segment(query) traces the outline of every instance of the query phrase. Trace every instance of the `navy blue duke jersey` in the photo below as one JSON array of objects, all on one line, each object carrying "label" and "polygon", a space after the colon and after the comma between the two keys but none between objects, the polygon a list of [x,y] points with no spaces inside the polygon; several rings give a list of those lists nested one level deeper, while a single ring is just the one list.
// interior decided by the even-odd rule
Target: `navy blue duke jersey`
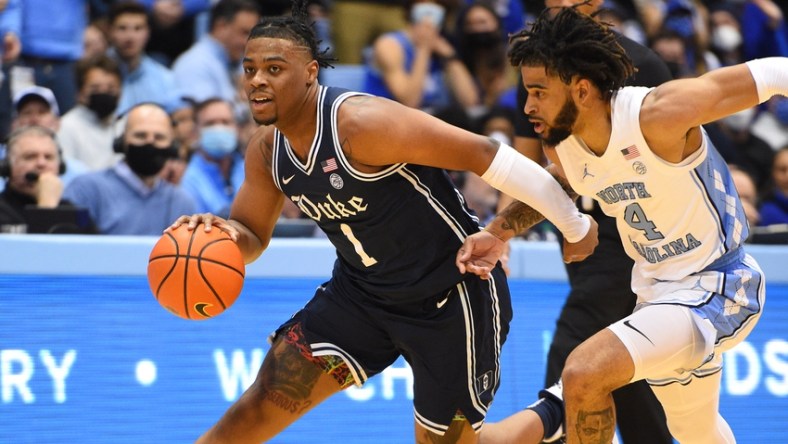
[{"label": "navy blue duke jersey", "polygon": [[407,164],[394,164],[374,174],[364,173],[354,169],[342,151],[338,137],[337,114],[339,106],[348,97],[362,94],[338,88],[321,86],[318,97],[317,129],[305,163],[297,158],[283,134],[275,131],[272,169],[275,183],[305,214],[316,222],[337,249],[338,256],[333,274],[342,273],[380,303],[387,304],[410,302],[434,295],[456,285],[462,278],[455,265],[455,255],[465,238],[479,230],[478,220],[465,205],[463,198],[443,169]]}]

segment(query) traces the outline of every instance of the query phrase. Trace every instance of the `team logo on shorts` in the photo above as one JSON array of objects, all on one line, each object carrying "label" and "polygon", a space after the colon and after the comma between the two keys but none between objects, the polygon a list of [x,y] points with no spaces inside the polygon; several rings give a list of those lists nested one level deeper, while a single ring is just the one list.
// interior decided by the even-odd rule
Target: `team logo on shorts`
[{"label": "team logo on shorts", "polygon": [[342,189],[344,185],[344,182],[342,178],[336,173],[332,173],[329,178],[330,184],[336,189]]},{"label": "team logo on shorts", "polygon": [[477,395],[480,395],[485,392],[491,389],[493,385],[493,371],[489,370],[477,378],[476,379],[476,387]]},{"label": "team logo on shorts", "polygon": [[632,164],[633,171],[634,170],[637,174],[642,175],[644,175],[647,171],[646,167],[642,162],[638,161],[637,161]]}]

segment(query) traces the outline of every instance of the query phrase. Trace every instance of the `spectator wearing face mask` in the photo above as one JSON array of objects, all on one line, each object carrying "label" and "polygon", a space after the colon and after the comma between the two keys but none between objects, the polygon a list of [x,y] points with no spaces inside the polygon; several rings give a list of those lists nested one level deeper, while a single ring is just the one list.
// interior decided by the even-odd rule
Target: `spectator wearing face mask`
[{"label": "spectator wearing face mask", "polygon": [[728,3],[720,3],[713,6],[709,16],[711,28],[711,33],[710,48],[718,58],[723,66],[728,66],[740,63],[744,61],[742,57],[742,48],[743,41],[741,27],[738,17],[741,10]]},{"label": "spectator wearing face mask", "polygon": [[654,24],[650,26],[648,35],[652,41],[659,36],[670,35],[678,37],[684,42],[684,52],[683,59],[680,63],[687,70],[687,75],[676,77],[695,77],[709,71],[720,67],[721,63],[709,49],[709,31],[707,24],[708,9],[698,0],[666,0],[662,5],[658,14],[657,27],[653,30]]},{"label": "spectator wearing face mask", "polygon": [[224,217],[228,217],[231,204],[244,179],[244,159],[238,148],[239,126],[234,116],[232,104],[227,100],[212,98],[198,104],[195,109],[195,118],[198,136],[197,148],[191,158],[181,181],[182,188],[193,197],[197,205],[197,212],[209,212]]},{"label": "spectator wearing face mask", "polygon": [[502,105],[516,108],[516,87],[517,73],[509,63],[506,56],[506,49],[507,45],[502,20],[493,8],[486,3],[475,2],[461,10],[457,17],[457,24],[454,38],[460,59],[466,67],[476,83],[480,97],[482,111],[487,112],[497,105]]},{"label": "spectator wearing face mask", "polygon": [[77,159],[86,165],[89,170],[94,171],[113,166],[120,158],[112,149],[114,134],[115,113],[121,91],[121,72],[117,62],[105,55],[92,59],[80,60],[77,64],[78,104],[62,117],[58,136],[64,156]]},{"label": "spectator wearing face mask", "polygon": [[367,73],[364,91],[378,96],[390,98],[410,107],[434,113],[443,108],[455,105],[465,109],[480,105],[479,96],[473,78],[466,67],[460,60],[455,49],[442,33],[448,4],[430,0],[411,1],[408,10],[410,25],[403,30],[385,34],[376,39],[366,61]]},{"label": "spectator wearing face mask", "polygon": [[167,160],[177,156],[177,148],[173,145],[175,133],[170,117],[162,107],[153,103],[144,103],[134,107],[128,112],[123,133],[113,144],[115,150],[123,154],[123,160],[109,168],[84,174],[76,178],[65,188],[64,197],[75,204],[87,208],[101,234],[124,235],[159,235],[176,218],[182,214],[192,214],[195,210],[194,200],[184,191],[160,177],[160,173]]}]

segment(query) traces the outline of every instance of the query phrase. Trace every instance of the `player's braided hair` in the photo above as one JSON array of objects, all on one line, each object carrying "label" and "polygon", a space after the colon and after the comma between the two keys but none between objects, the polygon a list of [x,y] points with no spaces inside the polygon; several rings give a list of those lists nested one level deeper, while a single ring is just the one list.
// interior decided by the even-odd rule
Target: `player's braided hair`
[{"label": "player's braided hair", "polygon": [[549,10],[543,11],[532,26],[510,36],[508,57],[512,66],[544,66],[548,74],[557,76],[568,85],[574,76],[588,79],[601,91],[605,99],[609,99],[613,92],[624,86],[626,79],[636,72],[632,62],[618,43],[615,35],[606,24],[598,22],[590,16],[582,13],[573,8],[563,8],[552,18]]},{"label": "player's braided hair", "polygon": [[307,11],[307,0],[292,0],[292,16],[277,16],[265,17],[251,30],[248,40],[259,38],[277,38],[286,39],[308,48],[312,56],[318,63],[321,68],[333,68],[330,62],[337,60],[327,55],[329,48],[320,52],[319,47],[321,41],[317,39]]}]

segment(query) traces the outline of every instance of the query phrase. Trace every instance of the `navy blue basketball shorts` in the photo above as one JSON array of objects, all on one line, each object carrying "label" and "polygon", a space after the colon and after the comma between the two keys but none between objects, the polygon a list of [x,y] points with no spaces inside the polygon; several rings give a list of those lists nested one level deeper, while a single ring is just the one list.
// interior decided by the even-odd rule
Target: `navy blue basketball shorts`
[{"label": "navy blue basketball shorts", "polygon": [[500,381],[500,353],[507,336],[512,315],[510,295],[505,274],[499,266],[493,271],[491,279],[486,281],[469,274],[458,284],[436,295],[426,296],[418,302],[398,305],[382,305],[347,279],[337,275],[318,288],[313,298],[288,321],[277,329],[274,336],[285,335],[285,340],[301,334],[313,357],[329,357],[322,369],[330,373],[338,369],[335,364],[340,358],[343,370],[336,372],[361,387],[367,379],[381,372],[402,356],[412,368],[414,379],[414,419],[425,428],[440,435],[444,434],[459,413],[479,432]]}]

